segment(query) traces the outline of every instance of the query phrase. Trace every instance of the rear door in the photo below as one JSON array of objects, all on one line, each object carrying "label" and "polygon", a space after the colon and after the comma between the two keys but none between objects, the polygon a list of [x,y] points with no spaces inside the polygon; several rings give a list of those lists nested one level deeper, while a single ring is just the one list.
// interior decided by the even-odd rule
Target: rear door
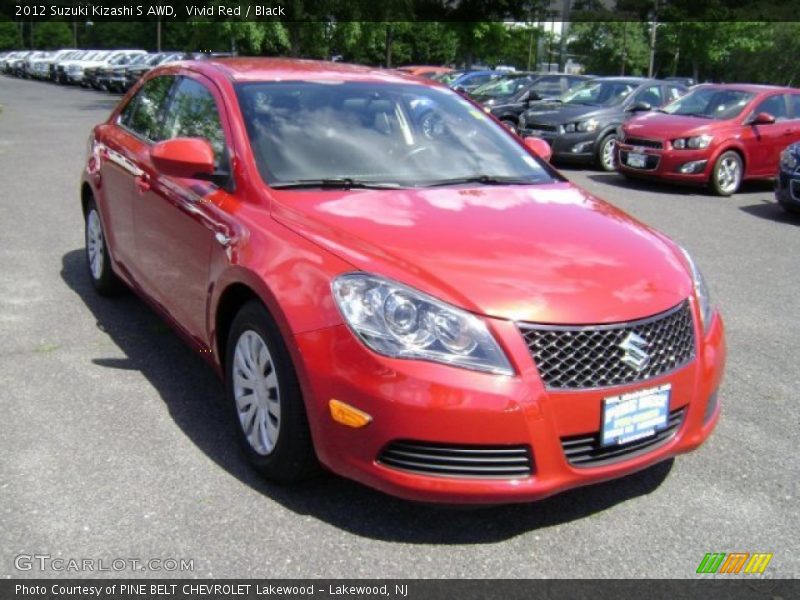
[{"label": "rear door", "polygon": [[117,264],[137,281],[140,275],[136,269],[133,206],[135,198],[135,183],[141,172],[135,161],[143,148],[160,139],[160,120],[166,105],[169,89],[174,81],[174,77],[158,77],[149,81],[135,94],[122,111],[115,125],[104,127],[96,149],[101,159],[101,178],[104,204],[100,209],[106,221],[106,233],[109,238],[110,250]]},{"label": "rear door", "polygon": [[[207,343],[206,309],[209,290],[209,265],[214,255],[224,254],[233,237],[234,226],[227,212],[220,208],[232,200],[231,186],[195,179],[170,177],[159,173],[152,163],[148,149],[138,156],[138,165],[144,174],[145,181],[134,207],[137,262],[145,274],[149,294],[201,348]],[[230,173],[228,121],[220,95],[212,82],[197,74],[180,76],[168,106],[163,125],[163,138],[168,139],[180,137],[203,138],[209,141],[214,149],[217,173]]]}]

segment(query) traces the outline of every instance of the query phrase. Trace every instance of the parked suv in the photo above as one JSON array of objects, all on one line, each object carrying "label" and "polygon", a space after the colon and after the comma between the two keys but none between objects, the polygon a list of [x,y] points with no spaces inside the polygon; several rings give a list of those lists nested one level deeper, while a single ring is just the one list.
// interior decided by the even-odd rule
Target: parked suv
[{"label": "parked suv", "polygon": [[782,87],[739,84],[703,84],[692,88],[688,94],[657,112],[637,117],[621,127],[618,146],[619,170],[623,175],[710,186],[718,195],[731,195],[737,191],[742,181],[746,179],[774,177],[778,169],[780,153],[789,144],[800,140],[800,90]]},{"label": "parked suv", "polygon": [[679,84],[644,78],[608,77],[593,79],[574,88],[553,102],[538,103],[520,116],[520,134],[540,137],[552,144],[554,159],[570,160],[596,164],[606,171],[616,170],[615,146],[618,126],[637,112],[647,111],[660,106],[678,97],[687,89]]}]

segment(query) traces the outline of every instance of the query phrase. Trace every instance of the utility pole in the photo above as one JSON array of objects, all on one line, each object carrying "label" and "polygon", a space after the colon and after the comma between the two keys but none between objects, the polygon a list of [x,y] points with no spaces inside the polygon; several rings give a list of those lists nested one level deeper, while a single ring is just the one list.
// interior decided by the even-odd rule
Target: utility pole
[{"label": "utility pole", "polygon": [[162,50],[162,26],[160,17],[158,18],[157,19],[157,52],[161,52]]},{"label": "utility pole", "polygon": [[652,78],[654,74],[654,61],[656,41],[658,22],[658,0],[654,0],[654,5],[653,20],[651,24],[649,60],[648,77]]},{"label": "utility pole", "polygon": [[73,47],[77,49],[79,47],[78,44],[78,35],[77,20],[74,16],[73,19]]},{"label": "utility pole", "polygon": [[623,43],[622,47],[621,68],[620,75],[623,76],[625,75],[625,71],[627,55],[627,29],[628,21],[626,20],[623,25]]},{"label": "utility pole", "polygon": [[569,32],[569,23],[571,8],[571,0],[563,0],[562,9],[562,24],[560,37],[559,56],[559,72],[563,72],[565,67],[565,56],[567,40]]}]

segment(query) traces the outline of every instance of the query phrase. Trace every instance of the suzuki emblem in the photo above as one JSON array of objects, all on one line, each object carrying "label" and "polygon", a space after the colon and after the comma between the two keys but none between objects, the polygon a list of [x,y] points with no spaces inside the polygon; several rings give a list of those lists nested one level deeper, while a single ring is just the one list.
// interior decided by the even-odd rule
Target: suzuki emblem
[{"label": "suzuki emblem", "polygon": [[645,349],[647,345],[647,341],[637,334],[630,332],[618,346],[624,351],[622,362],[636,371],[641,371],[649,365],[651,358]]}]

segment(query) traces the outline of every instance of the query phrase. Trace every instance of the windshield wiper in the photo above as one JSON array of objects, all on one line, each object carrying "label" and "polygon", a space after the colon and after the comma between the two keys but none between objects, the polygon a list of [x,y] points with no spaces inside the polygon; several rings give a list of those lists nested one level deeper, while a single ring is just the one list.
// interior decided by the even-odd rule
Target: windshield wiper
[{"label": "windshield wiper", "polygon": [[329,179],[312,179],[273,183],[269,186],[275,189],[323,188],[324,189],[341,189],[345,190],[354,189],[397,189],[403,187],[398,183],[362,180],[349,178],[331,178]]},{"label": "windshield wiper", "polygon": [[686,116],[703,118],[710,119],[714,118],[710,116],[702,113],[690,112],[688,113],[670,113],[677,116]]},{"label": "windshield wiper", "polygon": [[422,185],[422,187],[438,187],[463,184],[471,184],[473,183],[487,185],[530,185],[538,183],[529,179],[525,179],[516,177],[483,175],[475,175],[475,176],[438,180]]}]

